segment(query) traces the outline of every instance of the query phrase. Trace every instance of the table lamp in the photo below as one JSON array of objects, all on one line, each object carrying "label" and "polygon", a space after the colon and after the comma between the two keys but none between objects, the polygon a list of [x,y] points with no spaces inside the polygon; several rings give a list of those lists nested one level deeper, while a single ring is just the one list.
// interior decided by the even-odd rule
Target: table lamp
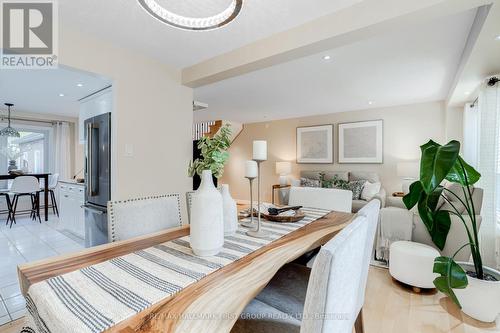
[{"label": "table lamp", "polygon": [[406,161],[397,163],[397,175],[403,179],[402,188],[403,193],[405,194],[409,193],[409,188],[412,183],[416,180],[419,174],[419,166],[420,166],[418,161]]},{"label": "table lamp", "polygon": [[276,162],[276,174],[280,175],[280,185],[285,186],[283,185],[287,185],[287,175],[291,174],[291,171],[292,167],[290,162]]}]

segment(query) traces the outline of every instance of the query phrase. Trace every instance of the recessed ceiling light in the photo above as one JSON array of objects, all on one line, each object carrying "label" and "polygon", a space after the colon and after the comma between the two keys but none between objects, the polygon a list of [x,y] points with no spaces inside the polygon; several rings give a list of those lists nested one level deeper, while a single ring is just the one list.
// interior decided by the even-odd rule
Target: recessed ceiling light
[{"label": "recessed ceiling light", "polygon": [[78,83],[77,86],[79,87],[83,87],[83,84],[82,83]]},{"label": "recessed ceiling light", "polygon": [[372,101],[368,101],[369,106],[370,105],[373,105],[375,103]]},{"label": "recessed ceiling light", "polygon": [[495,38],[495,40],[500,41],[500,35],[497,35]]},{"label": "recessed ceiling light", "polygon": [[466,95],[470,95],[470,93],[471,92],[467,91],[463,93]]},{"label": "recessed ceiling light", "polygon": [[60,92],[59,97],[64,97],[66,95],[62,93],[61,94]]},{"label": "recessed ceiling light", "polygon": [[323,60],[327,61],[330,60],[331,60],[331,56],[329,55],[325,55],[324,57],[323,55]]}]

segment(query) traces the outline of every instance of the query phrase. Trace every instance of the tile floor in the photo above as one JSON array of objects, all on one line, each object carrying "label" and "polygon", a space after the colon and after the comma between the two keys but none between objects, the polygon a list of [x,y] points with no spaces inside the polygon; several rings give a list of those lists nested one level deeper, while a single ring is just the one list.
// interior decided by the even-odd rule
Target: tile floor
[{"label": "tile floor", "polygon": [[17,224],[10,228],[5,225],[4,219],[0,219],[0,326],[24,316],[25,310],[25,301],[23,296],[21,295],[17,279],[17,265],[58,255],[73,252],[84,248],[83,240],[63,230],[60,230],[59,219],[55,216],[51,215],[48,222],[42,221],[42,224],[33,221],[29,218],[17,218]]}]

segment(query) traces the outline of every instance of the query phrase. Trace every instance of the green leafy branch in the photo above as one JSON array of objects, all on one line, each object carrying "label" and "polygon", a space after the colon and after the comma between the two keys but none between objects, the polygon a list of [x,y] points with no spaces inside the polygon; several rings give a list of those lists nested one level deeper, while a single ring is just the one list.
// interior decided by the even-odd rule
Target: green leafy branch
[{"label": "green leafy branch", "polygon": [[189,164],[188,171],[189,176],[192,177],[196,174],[201,175],[204,170],[210,170],[215,178],[220,178],[223,174],[225,165],[229,158],[229,154],[227,151],[231,144],[231,136],[232,132],[230,124],[225,124],[213,138],[203,137],[198,141],[198,147],[201,151],[201,158],[199,158]]}]

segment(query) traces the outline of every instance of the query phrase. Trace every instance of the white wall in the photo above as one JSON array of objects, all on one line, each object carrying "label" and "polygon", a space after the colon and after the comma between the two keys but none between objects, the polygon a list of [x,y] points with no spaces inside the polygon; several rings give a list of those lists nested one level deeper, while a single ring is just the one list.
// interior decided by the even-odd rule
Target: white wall
[{"label": "white wall", "polygon": [[[191,128],[192,124],[192,89],[180,85],[180,73],[140,54],[116,47],[97,39],[64,27],[60,29],[59,62],[63,65],[105,76],[113,80],[114,104],[112,123],[113,138],[112,149],[113,176],[112,193],[113,199],[122,199],[147,195],[176,192],[182,193],[190,189],[191,181],[187,174],[187,166],[192,154]],[[133,147],[133,157],[125,156],[125,145]],[[77,150],[76,166],[82,164],[80,158],[81,146]]]},{"label": "white wall", "polygon": [[446,137],[447,141],[453,140],[457,140],[463,143],[463,119],[464,107],[452,107],[446,109]]},{"label": "white wall", "polygon": [[[420,156],[419,146],[431,138],[438,142],[444,142],[446,138],[445,129],[445,109],[443,103],[439,102],[339,113],[251,124],[246,124],[243,131],[230,148],[230,159],[221,182],[230,184],[233,196],[238,199],[249,199],[248,181],[244,178],[244,161],[251,159],[252,141],[259,139],[268,141],[269,160],[262,164],[263,197],[269,201],[271,197],[271,185],[279,183],[279,176],[275,174],[275,161],[291,161],[293,166],[293,177],[298,178],[301,170],[364,170],[378,172],[384,186],[389,193],[401,190],[401,181],[396,174],[396,164],[403,160],[417,160]],[[384,164],[337,164],[337,125],[334,132],[335,164],[296,164],[296,131],[297,127],[358,121],[384,119]]]}]

